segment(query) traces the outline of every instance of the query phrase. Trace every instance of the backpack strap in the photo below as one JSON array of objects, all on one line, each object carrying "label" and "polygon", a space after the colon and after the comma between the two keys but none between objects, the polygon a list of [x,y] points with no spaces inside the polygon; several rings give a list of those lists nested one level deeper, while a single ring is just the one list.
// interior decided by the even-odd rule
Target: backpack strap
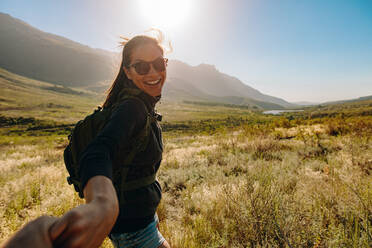
[{"label": "backpack strap", "polygon": [[120,168],[114,172],[114,182],[117,182],[120,178],[120,185],[117,185],[121,200],[121,204],[125,203],[124,192],[136,189],[142,187],[146,186],[156,181],[156,174],[155,174],[132,181],[128,182],[126,180],[130,167],[136,155],[140,152],[144,151],[148,144],[150,136],[151,123],[156,122],[157,120],[157,115],[146,105],[145,100],[142,96],[143,92],[141,90],[132,88],[125,88],[119,93],[119,97],[120,101],[111,108],[115,109],[121,102],[127,99],[138,99],[144,106],[146,110],[147,114],[146,118],[146,122],[142,130],[135,136],[131,140],[132,148],[127,155]]},{"label": "backpack strap", "polygon": [[119,99],[111,108],[111,109],[115,109],[118,106],[125,100],[131,98],[136,98],[141,100],[141,101],[144,105],[147,111],[147,112],[151,112],[151,110],[149,106],[145,103],[146,101],[144,98],[144,93],[142,90],[135,88],[123,88],[120,92],[118,96],[118,100]]},{"label": "backpack strap", "polygon": [[142,96],[143,92],[141,90],[133,88],[124,88],[119,94],[119,101],[112,108],[111,113],[120,104],[125,100],[130,99],[138,99],[145,108],[147,113],[146,117],[146,121],[144,127],[136,136],[131,139],[130,143],[132,143],[132,149],[127,156],[123,163],[124,166],[129,166],[137,153],[144,150],[148,144],[151,124],[155,119],[151,113],[152,112],[146,104]]}]

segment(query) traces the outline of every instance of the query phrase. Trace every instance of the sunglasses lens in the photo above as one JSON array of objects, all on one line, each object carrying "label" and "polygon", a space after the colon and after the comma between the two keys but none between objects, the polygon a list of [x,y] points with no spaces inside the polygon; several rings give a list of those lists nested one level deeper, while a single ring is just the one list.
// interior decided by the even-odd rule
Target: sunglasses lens
[{"label": "sunglasses lens", "polygon": [[154,69],[160,72],[165,70],[165,63],[164,58],[159,58],[157,59],[152,63],[154,67]]},{"label": "sunglasses lens", "polygon": [[137,73],[141,75],[144,75],[148,73],[150,69],[150,64],[147,62],[139,62],[134,65],[134,67]]},{"label": "sunglasses lens", "polygon": [[165,59],[161,57],[158,58],[152,62],[148,62],[142,61],[144,62],[139,62],[133,65],[134,68],[136,72],[140,75],[146,75],[148,72],[149,74],[151,64],[152,64],[154,69],[159,72],[161,72],[165,70],[166,69],[167,59]]}]

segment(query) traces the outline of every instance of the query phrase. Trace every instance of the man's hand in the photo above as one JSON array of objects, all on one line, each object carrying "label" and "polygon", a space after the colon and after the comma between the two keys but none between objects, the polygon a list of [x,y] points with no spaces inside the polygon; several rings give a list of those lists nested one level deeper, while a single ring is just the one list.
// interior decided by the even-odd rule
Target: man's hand
[{"label": "man's hand", "polygon": [[118,203],[114,187],[113,186],[111,180],[103,176],[95,176],[89,180],[84,190],[84,194],[86,198],[87,203],[72,209],[53,224],[50,231],[51,238],[53,241],[53,245],[60,247],[69,247],[73,248],[80,247],[99,247],[111,230],[115,222],[119,212]]},{"label": "man's hand", "polygon": [[41,216],[25,225],[25,226],[11,237],[2,247],[7,248],[22,248],[26,247],[43,248],[53,248],[52,242],[49,235],[49,230],[52,225],[57,219],[56,217],[45,216]]},{"label": "man's hand", "polygon": [[111,223],[107,225],[105,212],[110,211],[110,209],[105,208],[104,204],[100,205],[101,204],[88,203],[90,204],[84,204],[72,209],[53,225],[50,232],[52,240],[54,240],[53,244],[58,247],[99,247],[112,228]]}]

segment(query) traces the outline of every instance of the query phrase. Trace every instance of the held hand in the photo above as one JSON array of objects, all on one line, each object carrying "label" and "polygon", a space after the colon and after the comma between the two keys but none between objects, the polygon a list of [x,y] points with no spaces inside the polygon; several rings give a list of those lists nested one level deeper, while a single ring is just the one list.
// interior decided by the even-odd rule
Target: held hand
[{"label": "held hand", "polygon": [[69,211],[54,224],[50,231],[51,239],[54,240],[53,243],[56,247],[99,247],[112,228],[111,223],[107,223],[107,219],[105,212],[110,210],[99,204],[90,203],[88,204],[81,205]]},{"label": "held hand", "polygon": [[21,248],[25,247],[44,248],[53,248],[52,241],[49,235],[49,230],[52,225],[58,219],[55,217],[46,216],[42,216],[30,222],[26,225],[20,230],[10,239],[1,247],[8,248]]},{"label": "held hand", "polygon": [[118,202],[116,196],[115,190],[110,179],[103,176],[96,176],[89,180],[84,190],[84,194],[88,204],[84,204],[72,209],[63,216],[51,226],[50,234],[53,241],[53,245],[57,247],[69,247],[73,248],[78,247],[80,248],[85,247],[99,247],[111,230],[115,222],[118,215]]}]

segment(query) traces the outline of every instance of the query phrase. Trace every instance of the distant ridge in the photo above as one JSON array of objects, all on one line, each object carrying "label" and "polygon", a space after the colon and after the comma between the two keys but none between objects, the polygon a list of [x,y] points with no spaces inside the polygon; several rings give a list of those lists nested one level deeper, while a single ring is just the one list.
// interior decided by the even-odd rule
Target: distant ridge
[{"label": "distant ridge", "polygon": [[[95,49],[70,40],[63,37],[41,31],[18,19],[14,18],[7,14],[0,13],[0,67],[17,74],[31,78],[64,86],[82,88],[98,92],[106,90],[113,79],[119,63],[118,54],[100,49]],[[245,84],[236,78],[220,72],[213,65],[203,64],[192,66],[177,60],[173,60],[169,62],[167,82],[164,91],[165,98],[176,101],[217,102],[228,104],[241,105],[261,109],[275,109],[292,108],[297,106],[279,98],[263,94],[257,90]]]},{"label": "distant ridge", "polygon": [[263,94],[257,90],[245,84],[235,77],[219,72],[213,65],[203,64],[196,66],[192,66],[177,60],[172,60],[169,64],[168,77],[170,82],[166,85],[165,94],[170,90],[182,89],[186,93],[196,96],[205,98],[207,100],[217,100],[228,103],[239,104],[246,105],[253,101],[260,102],[266,102],[274,104],[275,108],[285,108],[298,106],[279,98]]},{"label": "distant ridge", "polygon": [[313,102],[301,101],[299,102],[293,102],[291,103],[303,106],[308,106],[317,105],[321,103]]},{"label": "distant ridge", "polygon": [[110,80],[113,76],[114,69],[113,58],[113,53],[99,49],[94,49],[70,40],[63,37],[41,31],[18,19],[14,18],[7,14],[0,13],[0,31],[1,35],[0,42],[0,67],[18,74],[40,80],[63,85],[87,85],[101,81]]},{"label": "distant ridge", "polygon": [[365,96],[357,98],[345,100],[334,101],[321,103],[321,105],[326,105],[337,104],[348,103],[357,102],[361,101],[372,100],[372,95],[368,95],[370,96]]}]

